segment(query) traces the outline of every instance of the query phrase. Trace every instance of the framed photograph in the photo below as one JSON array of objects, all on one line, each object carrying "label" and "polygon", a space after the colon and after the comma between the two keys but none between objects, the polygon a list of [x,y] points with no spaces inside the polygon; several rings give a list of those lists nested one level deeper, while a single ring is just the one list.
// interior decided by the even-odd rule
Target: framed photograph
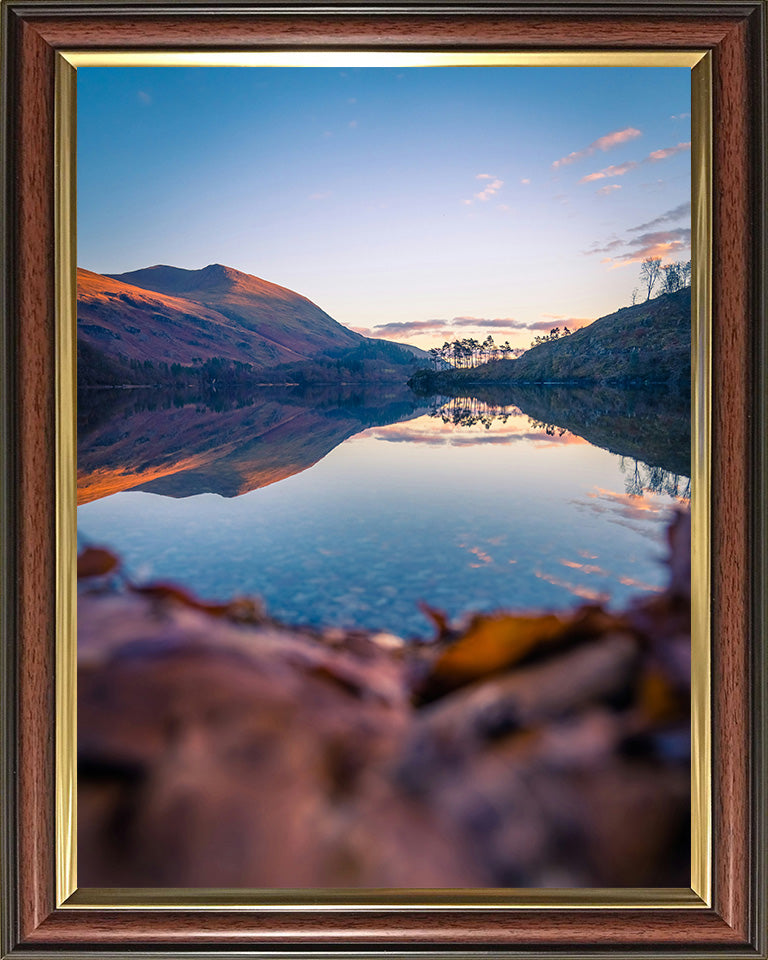
[{"label": "framed photograph", "polygon": [[2,956],[46,955],[461,956],[636,955],[767,956],[765,835],[766,437],[766,3],[404,5],[198,5],[8,1],[3,16],[3,890]]}]

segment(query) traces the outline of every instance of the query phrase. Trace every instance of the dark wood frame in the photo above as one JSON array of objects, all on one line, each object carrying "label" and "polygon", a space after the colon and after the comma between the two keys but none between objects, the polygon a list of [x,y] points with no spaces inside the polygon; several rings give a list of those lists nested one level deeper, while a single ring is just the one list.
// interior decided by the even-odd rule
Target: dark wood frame
[{"label": "dark wood frame", "polygon": [[[766,0],[622,0],[590,2],[470,2],[403,0],[399,3],[337,0],[333,6],[280,0],[221,3],[141,0],[7,0],[3,8],[3,310],[3,663],[4,762],[2,767],[3,929],[0,956],[216,955],[391,956],[515,956],[572,955],[767,957],[765,777],[766,603],[766,376],[768,356],[766,321]],[[318,912],[56,910],[54,895],[54,468],[54,286],[53,119],[55,50],[67,48],[252,47],[271,49],[387,48],[475,49],[711,49],[714,89],[712,582],[714,807],[713,906],[709,909],[528,910],[353,912],[342,907]]]}]

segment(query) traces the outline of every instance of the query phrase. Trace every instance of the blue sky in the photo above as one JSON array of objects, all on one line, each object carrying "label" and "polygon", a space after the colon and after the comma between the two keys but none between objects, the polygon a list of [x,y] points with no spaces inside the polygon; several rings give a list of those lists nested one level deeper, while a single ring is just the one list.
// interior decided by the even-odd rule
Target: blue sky
[{"label": "blue sky", "polygon": [[690,70],[683,68],[433,68],[79,68],[78,73],[78,263],[87,269],[111,274],[160,263],[195,269],[217,261],[290,288],[310,298],[339,321],[368,334],[404,340],[427,347],[455,337],[492,335],[526,347],[539,330],[555,325],[577,326],[629,303],[643,255],[661,255],[665,261],[690,258]]}]

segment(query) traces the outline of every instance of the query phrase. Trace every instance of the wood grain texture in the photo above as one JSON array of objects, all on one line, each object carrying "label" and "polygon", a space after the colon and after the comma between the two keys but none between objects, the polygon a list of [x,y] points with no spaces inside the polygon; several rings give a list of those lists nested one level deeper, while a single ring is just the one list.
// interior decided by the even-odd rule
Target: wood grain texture
[{"label": "wood grain texture", "polygon": [[[746,943],[748,914],[749,825],[748,550],[748,437],[750,324],[754,322],[749,299],[750,250],[748,196],[747,23],[735,5],[727,15],[707,18],[530,16],[321,16],[29,17],[19,22],[12,34],[20,94],[16,149],[18,174],[16,283],[18,303],[18,419],[20,488],[18,605],[20,630],[19,722],[23,762],[19,777],[20,935],[27,945],[230,944],[314,945],[365,944],[462,946],[491,944],[583,946],[710,946],[712,950]],[[52,125],[53,51],[56,47],[101,47],[240,46],[257,44],[266,47],[494,47],[712,47],[715,51],[715,180],[713,532],[715,757],[716,761],[715,858],[716,898],[714,911],[613,911],[400,913],[242,913],[53,911],[53,530],[53,205]]]},{"label": "wood grain texture", "polygon": [[53,117],[53,56],[49,47],[27,24],[18,25],[20,107],[16,126],[18,151],[16,207],[17,263],[14,271],[17,312],[18,392],[17,416],[19,513],[17,530],[19,662],[18,688],[20,769],[17,776],[21,816],[19,827],[20,894],[19,917],[21,933],[34,929],[53,908],[52,869],[53,841],[53,690],[54,612],[52,586],[54,579],[54,491],[53,260],[53,158],[51,149]]},{"label": "wood grain texture", "polygon": [[383,912],[259,913],[162,913],[114,911],[58,911],[26,939],[29,946],[55,942],[76,945],[92,942],[115,945],[130,942],[154,944],[222,944],[297,945],[306,950],[316,945],[354,944],[420,945],[512,945],[519,947],[615,946],[621,944],[642,947],[700,944],[711,948],[737,945],[743,941],[714,911],[593,911],[565,910],[561,911]]},{"label": "wood grain texture", "polygon": [[448,16],[422,13],[402,16],[307,15],[302,17],[245,15],[237,16],[207,16],[201,30],[201,20],[146,16],[138,22],[132,17],[77,19],[33,19],[29,21],[49,44],[60,49],[75,45],[79,48],[136,45],[158,48],[191,46],[239,48],[255,45],[266,48],[338,48],[353,45],[380,48],[428,47],[454,49],[486,46],[501,49],[516,47],[648,47],[693,49],[718,44],[729,31],[730,18],[693,18],[678,23],[662,17],[619,17],[608,20],[584,16],[545,17],[539,16]]},{"label": "wood grain texture", "polygon": [[716,263],[713,292],[713,479],[712,534],[714,726],[713,751],[716,767],[713,830],[716,840],[714,869],[715,907],[734,929],[746,937],[749,911],[747,898],[750,825],[748,804],[749,698],[749,549],[748,538],[750,493],[749,414],[753,386],[750,380],[751,326],[757,322],[750,299],[750,265],[749,146],[750,141],[747,76],[747,36],[744,24],[734,28],[718,47],[714,89],[715,111],[713,162],[716,184],[713,215],[714,227],[713,246]]}]

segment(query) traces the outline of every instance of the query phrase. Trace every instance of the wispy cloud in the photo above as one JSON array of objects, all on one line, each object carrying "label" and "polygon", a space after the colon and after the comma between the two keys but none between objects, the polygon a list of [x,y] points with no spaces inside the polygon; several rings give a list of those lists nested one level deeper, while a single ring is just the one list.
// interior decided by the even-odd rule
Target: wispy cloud
[{"label": "wispy cloud", "polygon": [[474,193],[472,199],[462,199],[463,205],[472,205],[475,201],[486,202],[498,193],[499,190],[504,186],[504,181],[494,175],[486,173],[480,173],[475,176],[475,179],[485,181],[486,185],[481,191]]},{"label": "wispy cloud", "polygon": [[628,243],[630,250],[622,255],[614,258],[616,265],[642,261],[648,257],[659,257],[664,259],[690,249],[691,239],[691,230],[687,228],[679,228],[667,231],[651,232],[642,234]]},{"label": "wispy cloud", "polygon": [[372,328],[374,336],[407,336],[418,333],[430,333],[440,330],[447,325],[447,321],[443,320],[433,320],[400,321],[377,325]]},{"label": "wispy cloud", "polygon": [[598,151],[607,151],[619,145],[642,135],[641,131],[632,127],[628,127],[621,130],[614,131],[599,138],[583,149],[571,153],[553,162],[552,167],[556,169],[569,165],[593,154]]},{"label": "wispy cloud", "polygon": [[563,315],[542,315],[549,318],[544,320],[531,323],[527,326],[529,330],[549,330],[554,326],[553,321],[559,321],[557,325],[561,325],[567,327],[572,331],[579,329],[592,323],[595,318],[574,317]]},{"label": "wispy cloud", "polygon": [[629,228],[629,233],[639,232],[650,229],[662,224],[676,221],[691,214],[691,202],[685,202],[672,209],[665,212],[651,220],[635,227]]},{"label": "wispy cloud", "polygon": [[144,90],[140,90],[137,94],[138,99],[145,105],[149,105],[153,102],[151,94]]},{"label": "wispy cloud", "polygon": [[621,184],[609,184],[611,185],[606,185],[598,189],[596,192],[599,195],[608,195],[614,192],[614,191],[622,189]]},{"label": "wispy cloud", "polygon": [[690,150],[691,146],[691,141],[681,142],[672,147],[660,149],[652,152],[643,162],[655,162],[663,160],[676,154],[681,152]]},{"label": "wispy cloud", "polygon": [[601,254],[611,253],[611,252],[620,248],[625,245],[625,240],[616,237],[614,237],[602,243],[595,242],[588,250],[584,251],[586,255]]},{"label": "wispy cloud", "polygon": [[496,194],[502,187],[504,182],[499,179],[492,179],[483,190],[475,194],[474,193],[474,198],[482,202],[486,201]]},{"label": "wispy cloud", "polygon": [[574,330],[591,323],[594,318],[577,318],[559,315],[546,320],[527,323],[513,317],[491,318],[465,316],[450,318],[435,318],[426,320],[400,321],[377,325],[372,328],[357,328],[357,332],[376,337],[389,337],[397,339],[419,334],[429,334],[438,335],[448,339],[460,338],[467,335],[464,331],[473,329],[495,331],[499,333],[514,333],[524,331],[550,330],[554,325],[553,320],[564,321],[564,325]]},{"label": "wispy cloud", "polygon": [[521,184],[526,185],[530,184],[531,182],[530,178],[522,178],[520,181]]},{"label": "wispy cloud", "polygon": [[611,165],[601,170],[585,176],[578,181],[582,184],[592,182],[602,179],[622,176],[639,166],[639,162],[635,161],[629,161],[619,165]]},{"label": "wispy cloud", "polygon": [[601,179],[621,176],[641,165],[658,162],[683,151],[690,150],[691,142],[681,142],[674,146],[654,151],[640,161],[631,161],[615,166],[610,166],[581,178],[580,183],[587,183]]},{"label": "wispy cloud", "polygon": [[332,196],[332,191],[323,191],[310,194],[309,199],[314,200],[322,200],[327,199]]},{"label": "wispy cloud", "polygon": [[680,120],[690,118],[691,114],[689,112],[686,112],[675,115],[671,115],[669,119],[676,120]]},{"label": "wispy cloud", "polygon": [[463,327],[481,326],[486,327],[521,328],[525,326],[514,318],[500,318],[492,319],[472,317],[456,317],[447,322],[452,326]]}]

